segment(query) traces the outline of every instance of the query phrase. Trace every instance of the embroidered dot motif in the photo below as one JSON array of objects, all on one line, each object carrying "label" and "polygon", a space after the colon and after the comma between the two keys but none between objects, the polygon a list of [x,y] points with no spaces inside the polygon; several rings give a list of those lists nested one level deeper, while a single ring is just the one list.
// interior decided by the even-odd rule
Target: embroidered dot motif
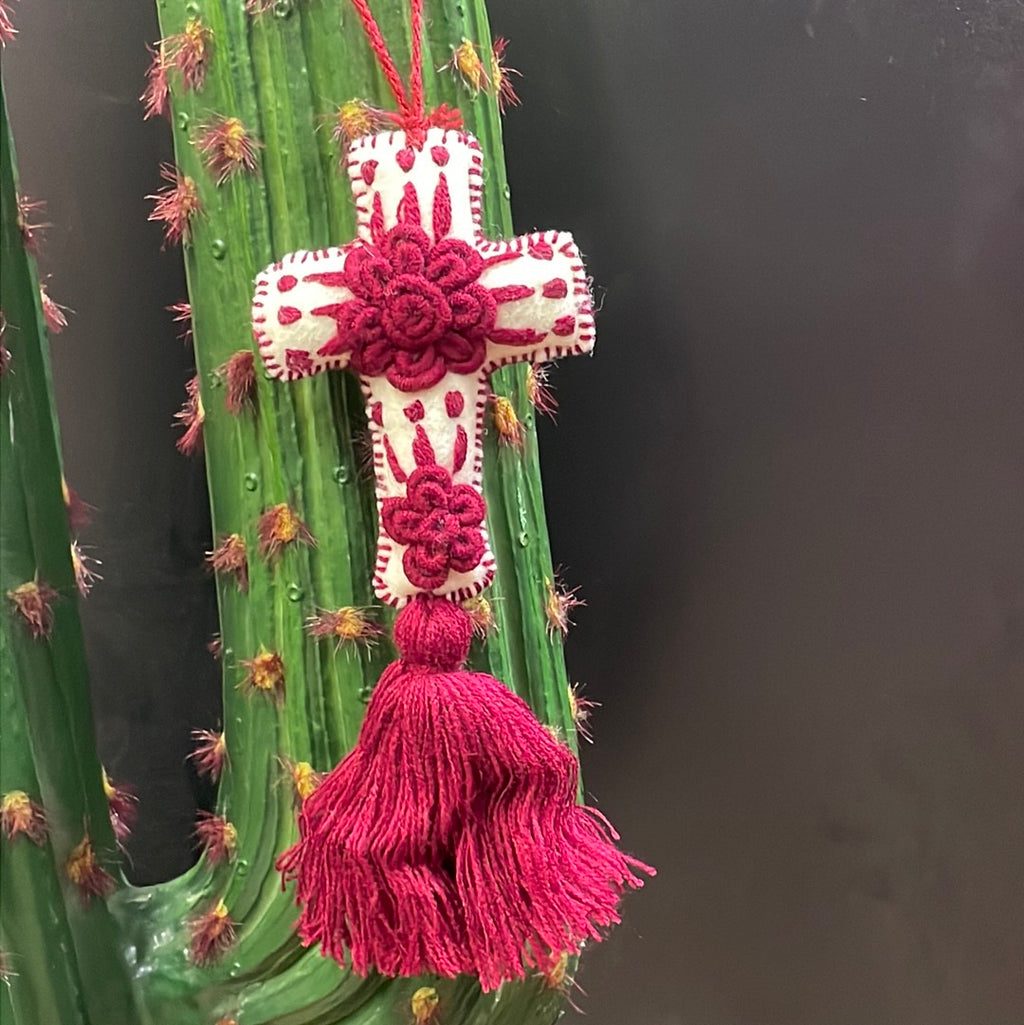
[{"label": "embroidered dot motif", "polygon": [[298,283],[298,280],[295,276],[286,274],[279,278],[277,284],[278,291],[282,293],[287,292],[295,288]]},{"label": "embroidered dot motif", "polygon": [[446,393],[445,398],[445,406],[448,417],[454,419],[461,415],[463,411],[465,403],[464,397],[460,391],[453,390]]},{"label": "embroidered dot motif", "polygon": [[563,298],[567,295],[568,289],[567,283],[562,279],[557,278],[549,281],[543,286],[542,293],[544,297],[548,298],[559,299]]},{"label": "embroidered dot motif", "polygon": [[420,400],[417,400],[404,408],[403,412],[407,419],[412,423],[416,423],[424,418],[425,412],[423,404]]},{"label": "embroidered dot motif", "polygon": [[367,160],[362,163],[360,170],[360,176],[367,185],[372,185],[375,179],[376,169],[379,163],[375,160]]},{"label": "embroidered dot motif", "polygon": [[435,164],[440,167],[447,165],[449,158],[449,153],[446,147],[442,146],[435,146],[431,148],[431,155]]},{"label": "embroidered dot motif", "polygon": [[278,310],[278,320],[281,325],[290,325],[301,319],[302,315],[301,311],[294,307],[284,306]]},{"label": "embroidered dot motif", "polygon": [[412,170],[415,160],[415,151],[410,147],[405,147],[397,152],[395,159],[400,168],[407,173]]}]

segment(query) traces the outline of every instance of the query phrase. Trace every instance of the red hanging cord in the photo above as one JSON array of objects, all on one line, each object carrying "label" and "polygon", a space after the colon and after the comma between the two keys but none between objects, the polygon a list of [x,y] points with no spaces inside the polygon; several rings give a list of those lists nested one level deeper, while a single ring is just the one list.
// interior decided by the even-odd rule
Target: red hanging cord
[{"label": "red hanging cord", "polygon": [[422,33],[423,15],[422,10],[423,0],[411,0],[412,35],[411,52],[410,85],[410,105],[412,117],[421,122],[425,115],[423,74],[422,65]]},{"label": "red hanging cord", "polygon": [[403,121],[411,124],[422,123],[424,116],[422,61],[422,0],[411,0],[412,24],[412,65],[410,73],[411,97],[406,89],[378,25],[368,5],[368,0],[351,0],[361,21],[371,47],[396,100]]},{"label": "red hanging cord", "polygon": [[425,112],[423,69],[423,0],[410,0],[412,36],[411,47],[411,63],[408,92],[399,73],[378,25],[370,9],[368,0],[351,0],[361,21],[369,42],[398,105],[398,113],[391,118],[406,135],[411,146],[422,146],[427,128],[461,129],[463,124],[460,112],[443,104],[429,115]]}]

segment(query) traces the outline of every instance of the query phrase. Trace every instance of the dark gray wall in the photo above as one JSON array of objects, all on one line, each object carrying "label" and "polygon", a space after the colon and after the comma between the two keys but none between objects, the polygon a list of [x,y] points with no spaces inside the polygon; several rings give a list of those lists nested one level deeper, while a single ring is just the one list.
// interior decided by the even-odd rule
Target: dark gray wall
[{"label": "dark gray wall", "polygon": [[[525,105],[505,121],[517,227],[570,227],[578,236],[604,299],[597,357],[559,368],[560,427],[544,431],[546,485],[555,553],[590,601],[568,646],[571,672],[602,705],[585,762],[588,790],[660,877],[626,905],[626,924],[590,955],[576,999],[594,1025],[1019,1025],[1024,1019],[1024,118],[1024,10],[1013,0],[727,3],[722,0],[491,0],[495,31],[510,36]],[[79,311],[53,355],[71,479],[101,511],[88,534],[107,576],[86,607],[101,744],[108,765],[141,787],[145,813],[132,848],[138,879],[160,878],[182,867],[197,790],[182,763],[190,725],[216,718],[216,676],[201,647],[216,618],[198,560],[208,534],[201,469],[176,456],[170,424],[190,363],[160,308],[183,295],[178,254],[159,252],[159,228],[144,221],[158,163],[169,155],[166,131],[140,122],[136,101],[156,20],[146,2],[33,0],[16,10],[24,34],[3,58],[26,189],[51,200],[46,259],[54,295]]]}]

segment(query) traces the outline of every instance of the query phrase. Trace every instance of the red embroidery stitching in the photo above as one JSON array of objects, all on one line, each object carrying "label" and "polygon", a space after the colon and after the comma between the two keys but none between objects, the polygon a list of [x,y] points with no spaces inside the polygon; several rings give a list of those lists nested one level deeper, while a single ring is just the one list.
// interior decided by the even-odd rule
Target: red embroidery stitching
[{"label": "red embroidery stitching", "polygon": [[295,287],[298,283],[298,279],[292,275],[284,275],[278,279],[277,286],[278,291],[282,293],[289,291]]},{"label": "red embroidery stitching", "polygon": [[[344,366],[360,375],[374,436],[378,502],[404,494],[409,475],[419,466],[442,463],[455,480],[481,491],[486,375],[498,367],[524,360],[544,360],[590,348],[593,340],[592,308],[581,259],[569,235],[554,230],[503,241],[488,239],[482,231],[483,160],[476,141],[466,134],[437,131],[419,143],[406,134],[371,136],[351,148],[347,165],[359,218],[358,239],[342,247],[295,253],[272,266],[258,280],[253,305],[253,325],[260,353],[270,374],[284,379]],[[373,589],[388,604],[400,604],[419,588],[402,572],[402,550],[381,527]],[[475,594],[492,579],[493,561],[487,552],[474,572],[450,584],[453,598]],[[283,303],[301,310],[301,320],[279,327],[276,317]],[[408,176],[398,171],[397,152],[412,147],[415,165]],[[281,296],[276,285],[286,275],[310,285]],[[368,188],[360,176],[369,157],[375,161],[375,184]],[[439,165],[432,150],[447,150],[448,162]],[[415,439],[414,428],[423,424],[430,437]],[[287,346],[309,353],[305,361],[297,351],[286,357]],[[383,437],[389,433],[390,457]],[[414,399],[423,403],[422,418]]]},{"label": "red embroidery stitching", "polygon": [[396,161],[401,169],[407,173],[411,170],[414,165],[415,159],[415,151],[410,147],[405,147],[396,154]]},{"label": "red embroidery stitching", "polygon": [[445,406],[448,417],[455,420],[463,411],[465,402],[464,397],[460,391],[453,390],[446,393],[445,398]]},{"label": "red embroidery stitching", "polygon": [[324,357],[351,352],[350,367],[369,377],[383,376],[400,391],[413,392],[432,387],[448,372],[464,374],[476,371],[484,364],[488,334],[497,341],[493,328],[498,305],[492,293],[477,283],[484,268],[482,256],[462,239],[446,238],[433,245],[421,227],[402,222],[383,235],[377,248],[357,247],[348,254],[341,277],[355,298],[346,302],[322,306],[311,311],[314,315],[332,317],[337,323],[337,334],[317,352]]},{"label": "red embroidery stitching", "polygon": [[435,463],[436,459],[435,452],[427,434],[422,426],[417,425],[415,429],[415,439],[412,444],[412,453],[417,466],[424,466]]},{"label": "red embroidery stitching", "polygon": [[499,305],[508,302],[521,300],[533,296],[535,291],[532,287],[523,285],[507,285],[493,288],[489,291]]},{"label": "red embroidery stitching", "polygon": [[513,346],[519,345],[526,346],[537,345],[546,336],[546,332],[538,332],[532,328],[523,328],[521,329],[493,329],[490,333],[491,339],[497,344]]},{"label": "red embroidery stitching", "polygon": [[287,349],[285,353],[285,365],[289,372],[299,376],[303,376],[312,373],[313,366],[312,359],[308,353],[303,350]]},{"label": "red embroidery stitching", "polygon": [[407,419],[411,422],[416,423],[424,418],[425,412],[423,404],[419,399],[407,406],[403,411]]},{"label": "red embroidery stitching", "polygon": [[468,435],[461,423],[457,428],[456,438],[453,448],[453,466],[454,472],[458,472],[465,464],[468,452]]},{"label": "red embroidery stitching", "polygon": [[408,476],[402,468],[387,435],[383,437],[383,443],[389,467],[396,480],[400,483],[406,482]]},{"label": "red embroidery stitching", "polygon": [[438,183],[435,189],[433,208],[433,230],[435,239],[439,240],[447,236],[451,230],[452,222],[451,200],[446,176],[443,172],[438,175]]},{"label": "red embroidery stitching", "polygon": [[382,505],[381,520],[385,531],[396,543],[408,546],[403,556],[403,566],[406,576],[416,586],[428,591],[443,586],[450,572],[467,573],[476,568],[484,557],[486,548],[481,527],[484,519],[485,507],[482,497],[468,484],[454,485],[447,470],[435,464],[420,465],[409,477],[404,498],[387,498]]}]

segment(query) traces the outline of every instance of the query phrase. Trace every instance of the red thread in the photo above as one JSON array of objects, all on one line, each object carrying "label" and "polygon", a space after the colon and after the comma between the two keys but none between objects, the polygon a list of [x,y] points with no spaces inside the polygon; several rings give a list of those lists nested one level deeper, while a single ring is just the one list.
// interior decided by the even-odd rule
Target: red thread
[{"label": "red thread", "polygon": [[415,152],[409,145],[397,152],[395,159],[401,169],[407,173],[411,171],[415,161]]},{"label": "red thread", "polygon": [[433,160],[436,165],[440,167],[446,166],[449,160],[449,152],[446,147],[438,145],[431,148],[430,152]]},{"label": "red thread", "polygon": [[519,346],[536,345],[545,337],[546,333],[538,333],[534,328],[523,328],[521,329],[493,329],[490,333],[490,338],[495,344]]},{"label": "red thread", "polygon": [[465,464],[468,452],[468,435],[461,423],[457,428],[456,437],[453,449],[453,472],[457,472],[461,470]]},{"label": "red thread", "polygon": [[[330,285],[347,288],[353,297],[345,302],[326,304],[311,311],[314,315],[332,317],[338,327],[334,336],[318,352],[325,357],[351,352],[351,368],[367,377],[385,376],[393,386],[404,392],[422,391],[438,383],[447,372],[465,374],[477,371],[486,359],[486,342],[497,316],[497,303],[489,291],[478,283],[485,265],[478,251],[460,239],[446,238],[434,243],[418,225],[402,223],[376,237],[374,247],[358,246],[348,251],[342,272],[331,272]],[[402,200],[407,205],[415,200],[415,190]]]},{"label": "red thread", "polygon": [[373,198],[372,211],[369,224],[369,228],[372,242],[376,245],[379,245],[385,236],[385,231],[382,201],[380,193],[376,193]]},{"label": "red thread", "polygon": [[472,486],[464,484],[454,485],[449,472],[439,465],[421,463],[417,455],[418,468],[409,476],[405,497],[385,498],[381,508],[381,523],[384,530],[396,543],[407,546],[402,558],[405,575],[416,587],[431,591],[444,585],[451,572],[469,573],[479,565],[487,549],[481,527],[486,512],[482,496]]},{"label": "red thread", "polygon": [[299,376],[307,376],[313,373],[313,362],[309,353],[304,350],[290,349],[285,349],[285,364],[286,368],[291,374]]},{"label": "red thread", "polygon": [[374,401],[369,408],[369,419],[378,426],[383,426],[382,407],[382,403],[379,401]]},{"label": "red thread", "polygon": [[542,291],[543,296],[547,298],[559,299],[563,298],[567,295],[568,287],[564,279],[556,278],[544,284]]},{"label": "red thread", "polygon": [[278,309],[277,318],[279,323],[284,326],[294,323],[300,319],[302,315],[301,311],[296,308],[288,306],[283,306]]},{"label": "red thread", "polygon": [[557,319],[552,329],[553,334],[562,337],[572,335],[575,330],[576,321],[574,316],[568,315]]},{"label": "red thread", "polygon": [[521,285],[507,285],[489,289],[491,294],[497,303],[501,304],[507,302],[516,301],[531,297],[535,291],[532,287]]},{"label": "red thread", "polygon": [[303,281],[322,284],[328,287],[346,287],[346,280],[343,272],[318,272],[304,275]]},{"label": "red thread", "polygon": [[554,256],[554,251],[550,244],[541,240],[531,239],[528,243],[528,250],[531,256],[538,259],[547,260],[552,260]]},{"label": "red thread", "polygon": [[403,197],[399,202],[397,210],[397,222],[420,228],[421,219],[418,195],[415,187],[411,182],[404,185],[403,192]]},{"label": "red thread", "polygon": [[423,0],[411,0],[411,62],[409,87],[407,91],[366,0],[352,0],[370,44],[398,105],[399,113],[390,117],[405,133],[409,144],[417,148],[422,146],[427,128],[434,127],[461,128],[461,114],[443,105],[426,116],[424,102],[422,41],[423,29]]},{"label": "red thread", "polygon": [[462,412],[464,408],[465,400],[463,395],[460,391],[452,390],[445,394],[445,406],[448,417],[453,419],[459,416]]},{"label": "red thread", "polygon": [[404,408],[403,413],[410,422],[416,423],[423,419],[425,415],[425,411],[422,401],[417,400]]},{"label": "red thread", "polygon": [[[362,22],[363,27],[375,56],[403,115],[408,115],[413,113],[405,88],[379,28],[366,0],[351,0]],[[415,19],[416,14],[422,10],[422,0],[412,0],[414,19],[413,31],[414,35],[413,45],[414,63],[412,71],[414,79],[418,73],[415,59],[420,45],[417,41],[422,31],[421,20]],[[420,68],[420,89],[422,91],[422,72]],[[414,113],[422,114],[422,108]]]},{"label": "red thread", "polygon": [[436,459],[435,453],[428,436],[422,426],[417,425],[415,431],[415,438],[412,444],[412,448],[413,456],[417,466],[421,467],[435,463]]},{"label": "red thread", "polygon": [[440,172],[433,200],[433,231],[435,242],[440,240],[449,234],[452,224],[452,214],[450,192],[445,174]]},{"label": "red thread", "polygon": [[287,274],[280,277],[277,281],[277,290],[282,293],[292,290],[298,283],[296,276]]},{"label": "red thread", "polygon": [[387,435],[383,436],[383,443],[387,460],[393,476],[398,483],[405,483],[409,477],[402,468],[399,462]]},{"label": "red thread", "polygon": [[360,175],[367,186],[372,185],[375,179],[376,169],[378,165],[378,161],[374,160],[367,160],[362,163],[360,170]]}]

